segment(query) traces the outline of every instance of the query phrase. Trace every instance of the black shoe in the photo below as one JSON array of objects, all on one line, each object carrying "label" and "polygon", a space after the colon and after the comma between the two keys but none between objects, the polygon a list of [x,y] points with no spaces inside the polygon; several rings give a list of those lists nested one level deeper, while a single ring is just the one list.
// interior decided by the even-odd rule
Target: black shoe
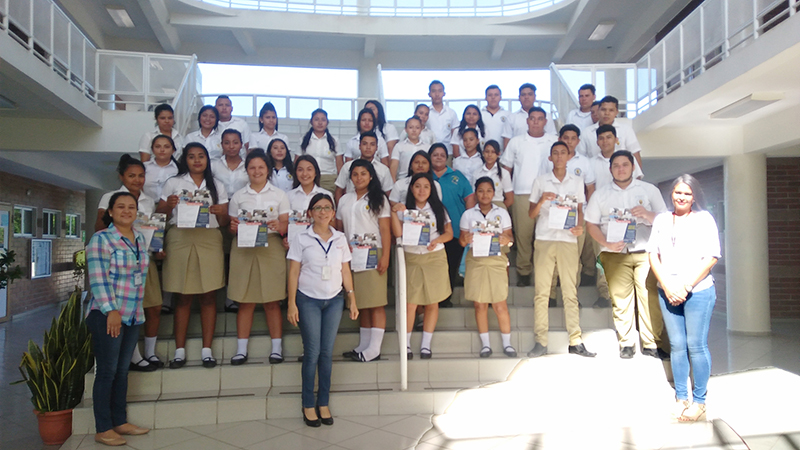
[{"label": "black shoe", "polygon": [[318,417],[322,424],[323,424],[328,426],[333,425],[334,421],[333,417],[323,418],[321,415],[320,410],[318,405],[316,408],[316,412]]},{"label": "black shoe", "polygon": [[596,284],[596,277],[592,275],[581,274],[581,279],[580,286],[595,286]]},{"label": "black shoe", "polygon": [[481,357],[479,358],[487,358],[491,356],[493,352],[491,348],[489,347],[483,347],[480,352],[479,356]]},{"label": "black shoe", "polygon": [[233,304],[231,305],[227,305],[224,307],[224,311],[230,313],[238,313],[239,309],[239,308],[238,304]]},{"label": "black shoe", "polygon": [[284,359],[282,355],[277,353],[271,353],[269,356],[268,361],[269,359],[270,364],[278,364],[283,363]]},{"label": "black shoe", "polygon": [[598,298],[595,303],[594,302],[593,308],[606,308],[611,306],[611,302],[610,299],[607,299],[602,297],[598,297]]},{"label": "black shoe", "polygon": [[304,355],[301,355],[297,357],[297,362],[301,362],[302,364],[304,357]]},{"label": "black shoe", "polygon": [[319,413],[318,415],[317,419],[313,420],[307,418],[305,414],[305,408],[301,408],[301,410],[305,424],[310,427],[320,427],[322,422],[321,421],[319,417]]},{"label": "black shoe", "polygon": [[215,368],[217,364],[216,360],[212,357],[207,357],[202,359],[202,366],[205,368]]},{"label": "black shoe", "polygon": [[248,359],[248,356],[244,354],[237,354],[233,357],[232,357],[230,362],[232,366],[242,365],[246,363]]},{"label": "black shoe", "polygon": [[177,369],[181,368],[185,365],[186,361],[185,359],[176,358],[169,362],[169,368],[172,369]]},{"label": "black shoe", "polygon": [[[131,362],[129,366],[129,371],[140,372],[152,372],[158,369],[154,364],[150,364],[147,360],[143,359],[136,363]],[[142,362],[148,363],[145,365],[141,365]]]},{"label": "black shoe", "polygon": [[658,358],[663,361],[670,361],[671,359],[670,353],[660,348],[657,349],[658,354]]},{"label": "black shoe", "polygon": [[656,348],[642,348],[641,350],[641,354],[645,356],[649,356],[654,358],[658,358],[658,352]]},{"label": "black shoe", "polygon": [[548,307],[551,308],[557,307],[557,299],[555,298],[549,298],[549,300]]},{"label": "black shoe", "polygon": [[568,347],[568,351],[570,354],[574,354],[585,357],[595,357],[596,353],[588,351],[583,343],[573,346],[572,345]]},{"label": "black shoe", "polygon": [[620,353],[620,358],[625,359],[631,359],[634,357],[635,353],[635,346],[631,346],[629,347],[625,347],[621,348]]},{"label": "black shoe", "polygon": [[506,356],[511,357],[517,357],[517,353],[514,347],[510,346],[506,346],[503,351]]},{"label": "black shoe", "polygon": [[365,357],[363,352],[360,352],[351,357],[352,360],[358,362],[369,362],[376,361],[380,360],[382,354],[378,354],[375,358],[367,360]]},{"label": "black shoe", "polygon": [[454,306],[450,298],[448,298],[440,302],[439,303],[439,307],[442,308],[451,308]]},{"label": "black shoe", "polygon": [[407,360],[412,360],[413,358],[413,352],[409,349],[411,348],[407,348]]},{"label": "black shoe", "polygon": [[521,287],[525,287],[530,286],[531,280],[531,275],[529,274],[527,275],[518,275],[517,277],[517,281],[516,286]]},{"label": "black shoe", "polygon": [[547,347],[542,345],[541,344],[537,342],[532,350],[527,353],[528,358],[533,358],[540,357],[547,354]]},{"label": "black shoe", "polygon": [[[431,353],[430,349],[424,348],[420,350],[420,359],[431,359],[432,357],[432,351]],[[425,351],[426,349],[427,351],[427,352]]]},{"label": "black shoe", "polygon": [[174,312],[172,307],[166,305],[162,305],[161,308],[161,315],[169,315],[174,313],[172,312]]},{"label": "black shoe", "polygon": [[152,357],[146,358],[146,359],[148,363],[152,366],[154,366],[159,369],[164,367],[166,365],[155,355],[150,356]]},{"label": "black shoe", "polygon": [[342,357],[346,359],[353,359],[358,356],[358,353],[353,350],[351,350],[342,353]]}]

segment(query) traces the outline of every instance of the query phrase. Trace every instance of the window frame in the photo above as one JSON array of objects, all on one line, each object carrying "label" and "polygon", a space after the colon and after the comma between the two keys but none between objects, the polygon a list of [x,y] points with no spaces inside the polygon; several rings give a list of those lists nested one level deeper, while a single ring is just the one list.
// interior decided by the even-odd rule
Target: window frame
[{"label": "window frame", "polygon": [[[79,239],[81,236],[81,214],[73,213],[66,213],[65,215],[64,230],[66,238],[75,239]],[[70,229],[69,222],[70,218],[74,218],[75,222],[75,227],[74,234],[70,234]]]},{"label": "window frame", "polygon": [[[61,211],[57,210],[49,209],[42,209],[42,238],[59,238],[61,233]],[[55,220],[54,224],[55,228],[55,233],[50,227],[50,223],[49,216],[55,215]]]},{"label": "window frame", "polygon": [[[36,236],[36,226],[37,212],[35,207],[22,205],[16,205],[13,207],[12,220],[12,225],[13,237],[31,238]],[[30,212],[30,222],[29,224],[30,232],[25,232],[24,212]],[[21,219],[20,228],[19,234],[15,229],[16,225],[16,217],[19,210]]]}]

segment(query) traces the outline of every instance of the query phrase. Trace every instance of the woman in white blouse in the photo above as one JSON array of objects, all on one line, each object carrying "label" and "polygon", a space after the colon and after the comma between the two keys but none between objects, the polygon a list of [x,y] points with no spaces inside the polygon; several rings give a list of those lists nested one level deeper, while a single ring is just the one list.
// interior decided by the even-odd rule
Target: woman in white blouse
[{"label": "woman in white blouse", "polygon": [[311,127],[306,133],[303,138],[300,145],[300,155],[310,155],[314,157],[319,165],[321,177],[320,185],[327,190],[334,191],[336,177],[344,162],[344,150],[339,148],[338,141],[329,133],[328,126],[328,116],[326,111],[322,109],[318,109],[312,112],[310,123]]},{"label": "woman in white blouse", "polygon": [[187,142],[198,142],[204,145],[208,149],[211,160],[217,160],[222,157],[221,136],[221,130],[219,130],[219,112],[214,106],[208,105],[204,105],[198,113],[198,130],[187,134],[185,140]]},{"label": "woman in white blouse", "polygon": [[149,132],[144,133],[140,139],[139,146],[139,154],[142,162],[150,161],[151,156],[150,147],[154,137],[158,135],[164,135],[169,136],[174,140],[175,147],[179,152],[182,147],[184,141],[178,130],[174,129],[175,120],[173,108],[168,104],[160,104],[154,108],[154,114],[156,122],[156,126],[154,130]]}]

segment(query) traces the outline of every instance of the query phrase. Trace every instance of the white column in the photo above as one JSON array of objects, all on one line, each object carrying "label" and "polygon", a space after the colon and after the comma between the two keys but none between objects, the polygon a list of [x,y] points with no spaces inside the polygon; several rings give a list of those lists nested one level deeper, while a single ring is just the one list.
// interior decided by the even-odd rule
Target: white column
[{"label": "white column", "polygon": [[[379,94],[378,89],[378,76],[377,63],[375,59],[363,59],[358,71],[358,97],[365,99],[377,99]],[[363,108],[364,104],[366,100],[359,102],[359,108]]]},{"label": "white column", "polygon": [[770,318],[767,202],[766,185],[766,155],[749,153],[727,157],[724,164],[725,210],[725,250],[724,257],[726,268],[727,323],[728,331],[749,334],[765,334],[771,331]]}]

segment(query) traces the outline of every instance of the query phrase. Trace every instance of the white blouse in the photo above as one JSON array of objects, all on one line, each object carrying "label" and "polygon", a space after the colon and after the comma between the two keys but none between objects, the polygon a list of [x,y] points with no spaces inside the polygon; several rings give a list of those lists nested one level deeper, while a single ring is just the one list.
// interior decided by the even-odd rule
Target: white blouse
[{"label": "white blouse", "polygon": [[[351,261],[351,254],[348,242],[344,234],[331,228],[332,236],[326,242],[314,232],[312,227],[308,227],[305,231],[299,234],[293,242],[287,254],[287,259],[302,263],[298,283],[298,289],[307,296],[315,299],[328,300],[341,293],[343,280],[342,275],[342,264]],[[323,270],[330,270],[330,276],[328,280],[323,280]],[[327,265],[331,269],[322,269]]]}]

